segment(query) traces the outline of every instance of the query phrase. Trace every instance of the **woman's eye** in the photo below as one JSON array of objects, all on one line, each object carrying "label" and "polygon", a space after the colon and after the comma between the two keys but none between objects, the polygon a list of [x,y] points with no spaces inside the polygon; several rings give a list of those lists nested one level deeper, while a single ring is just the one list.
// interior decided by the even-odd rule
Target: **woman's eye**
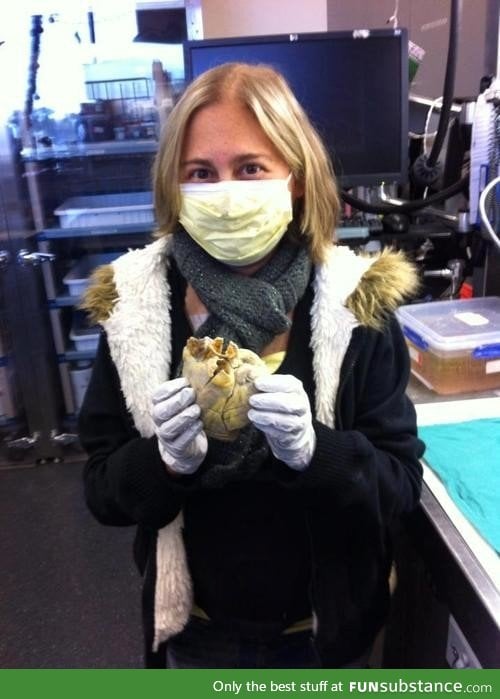
[{"label": "woman's eye", "polygon": [[192,170],[187,173],[187,180],[206,180],[211,178],[212,174],[210,170],[206,168],[199,168]]},{"label": "woman's eye", "polygon": [[247,176],[254,176],[259,174],[264,171],[263,170],[262,166],[259,165],[255,163],[247,163],[249,164],[245,164],[242,168],[242,173]]}]

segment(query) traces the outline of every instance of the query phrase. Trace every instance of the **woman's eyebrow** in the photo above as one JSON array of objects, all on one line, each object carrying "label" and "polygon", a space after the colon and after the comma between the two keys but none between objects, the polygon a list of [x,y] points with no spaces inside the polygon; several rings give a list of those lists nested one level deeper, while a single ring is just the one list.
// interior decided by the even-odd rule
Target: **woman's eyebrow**
[{"label": "woman's eyebrow", "polygon": [[180,164],[181,166],[198,165],[205,167],[213,167],[213,162],[209,160],[200,158],[194,158],[189,160],[183,161]]},{"label": "woman's eyebrow", "polygon": [[[257,153],[249,152],[240,154],[234,157],[232,161],[235,164],[249,160],[260,159],[272,160],[273,158],[269,155],[265,153]],[[191,158],[191,159],[183,161],[180,164],[182,167],[196,165],[204,167],[214,167],[213,161],[208,159],[202,158]]]},{"label": "woman's eyebrow", "polygon": [[247,153],[241,154],[234,158],[234,162],[237,163],[244,161],[256,159],[263,159],[272,160],[271,156],[265,153],[256,153],[251,152]]}]

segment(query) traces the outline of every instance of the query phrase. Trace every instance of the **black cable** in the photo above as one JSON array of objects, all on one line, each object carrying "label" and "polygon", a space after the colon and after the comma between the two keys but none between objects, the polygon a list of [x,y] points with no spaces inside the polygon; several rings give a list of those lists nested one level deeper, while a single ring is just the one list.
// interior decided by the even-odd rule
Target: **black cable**
[{"label": "black cable", "polygon": [[87,12],[87,17],[89,33],[89,37],[90,43],[94,44],[96,43],[95,26],[94,18],[94,14],[92,11],[88,11],[90,12]]},{"label": "black cable", "polygon": [[413,211],[424,208],[434,203],[440,202],[464,190],[469,181],[469,176],[467,173],[463,178],[447,188],[440,191],[424,199],[405,202],[400,205],[390,204],[372,204],[354,197],[342,189],[341,196],[344,202],[363,212],[379,214],[402,213]]},{"label": "black cable", "polygon": [[444,83],[443,88],[443,98],[437,132],[429,155],[423,153],[416,158],[411,167],[411,179],[417,187],[424,187],[432,186],[440,178],[443,168],[439,158],[448,130],[449,120],[453,102],[460,25],[461,21],[461,0],[451,0],[450,22],[448,48]]},{"label": "black cable", "polygon": [[430,152],[427,160],[427,164],[430,168],[436,163],[442,148],[447,132],[449,118],[453,101],[457,59],[461,13],[462,15],[461,0],[451,0],[450,23],[447,59],[445,77],[443,89],[443,98],[437,132]]},{"label": "black cable", "polygon": [[34,101],[37,97],[37,88],[36,84],[39,65],[40,45],[40,37],[43,32],[43,28],[42,23],[43,19],[42,15],[33,15],[31,19],[31,25],[30,34],[31,38],[30,53],[30,60],[28,70],[28,86],[25,100],[24,111],[24,123],[25,132],[29,131],[31,127],[31,119]]},{"label": "black cable", "polygon": [[[439,177],[442,169],[438,159],[447,133],[448,123],[453,101],[459,34],[462,11],[462,0],[451,0],[449,38],[447,59],[443,92],[443,99],[437,131],[431,151],[428,156],[422,155],[417,158],[412,167],[412,177],[416,183],[425,186],[431,186]],[[400,205],[381,204],[372,204],[356,198],[344,191],[341,192],[342,200],[359,210],[370,213],[381,214],[414,211],[444,200],[463,190],[468,180],[468,175],[449,187],[426,198],[405,202]]]}]

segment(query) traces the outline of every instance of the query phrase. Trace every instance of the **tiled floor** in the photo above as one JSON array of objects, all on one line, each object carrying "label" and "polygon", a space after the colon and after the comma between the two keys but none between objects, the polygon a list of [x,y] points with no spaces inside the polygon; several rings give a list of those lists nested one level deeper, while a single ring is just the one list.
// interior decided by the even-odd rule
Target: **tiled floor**
[{"label": "tiled floor", "polygon": [[0,470],[0,668],[142,668],[142,635],[140,621],[140,580],[132,561],[131,551],[133,528],[104,527],[95,521],[87,510],[83,499],[80,463],[42,465],[31,468]]}]

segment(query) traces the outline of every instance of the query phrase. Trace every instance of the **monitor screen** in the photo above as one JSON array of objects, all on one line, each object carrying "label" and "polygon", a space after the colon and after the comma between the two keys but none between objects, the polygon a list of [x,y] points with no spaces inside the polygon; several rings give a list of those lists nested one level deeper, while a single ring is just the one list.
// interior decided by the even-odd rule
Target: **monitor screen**
[{"label": "monitor screen", "polygon": [[222,63],[234,61],[269,64],[284,74],[298,99],[321,135],[331,156],[336,173],[344,187],[378,184],[382,181],[403,183],[407,180],[408,158],[408,37],[405,29],[382,29],[333,32],[189,41],[184,44],[185,70],[186,80],[190,81],[206,70]]}]

